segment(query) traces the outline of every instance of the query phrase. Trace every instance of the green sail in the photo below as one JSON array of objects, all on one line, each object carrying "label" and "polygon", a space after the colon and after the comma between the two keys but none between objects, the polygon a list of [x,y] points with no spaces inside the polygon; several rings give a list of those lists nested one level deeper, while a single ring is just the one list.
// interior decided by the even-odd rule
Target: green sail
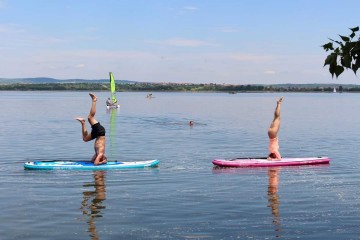
[{"label": "green sail", "polygon": [[113,76],[112,72],[109,73],[110,77],[110,82],[111,96],[111,100],[114,102],[112,103],[117,103],[116,94],[116,88],[114,76]]}]

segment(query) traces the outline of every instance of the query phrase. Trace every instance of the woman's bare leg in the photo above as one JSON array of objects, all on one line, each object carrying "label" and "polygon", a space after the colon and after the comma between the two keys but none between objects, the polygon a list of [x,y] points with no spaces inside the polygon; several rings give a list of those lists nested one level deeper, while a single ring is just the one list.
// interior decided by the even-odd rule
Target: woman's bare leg
[{"label": "woman's bare leg", "polygon": [[272,139],[277,137],[277,134],[280,128],[280,115],[281,105],[283,98],[284,97],[280,97],[278,101],[277,100],[277,105],[274,114],[274,118],[268,130],[268,137]]}]

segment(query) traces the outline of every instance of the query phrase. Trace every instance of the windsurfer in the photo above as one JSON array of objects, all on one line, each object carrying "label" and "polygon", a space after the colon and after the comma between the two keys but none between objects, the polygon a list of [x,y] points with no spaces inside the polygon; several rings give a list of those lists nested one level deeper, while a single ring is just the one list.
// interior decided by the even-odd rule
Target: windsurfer
[{"label": "windsurfer", "polygon": [[91,126],[92,130],[90,134],[88,132],[86,127],[85,120],[84,118],[80,117],[74,118],[77,120],[81,123],[82,127],[82,133],[83,141],[87,142],[92,140],[95,139],[94,147],[95,153],[92,158],[92,163],[93,161],[95,165],[104,164],[107,162],[107,158],[105,155],[105,145],[106,141],[105,134],[105,128],[94,118],[96,111],[96,104],[97,98],[93,93],[89,93],[92,99],[92,103],[89,115],[88,116],[88,120]]},{"label": "windsurfer", "polygon": [[115,105],[113,102],[109,97],[106,102],[107,107],[108,106],[112,106]]},{"label": "windsurfer", "polygon": [[280,110],[283,97],[280,97],[278,101],[277,100],[277,105],[274,114],[274,118],[268,130],[269,144],[269,152],[268,159],[271,160],[281,160],[281,155],[279,151],[278,134],[278,132],[280,128]]}]

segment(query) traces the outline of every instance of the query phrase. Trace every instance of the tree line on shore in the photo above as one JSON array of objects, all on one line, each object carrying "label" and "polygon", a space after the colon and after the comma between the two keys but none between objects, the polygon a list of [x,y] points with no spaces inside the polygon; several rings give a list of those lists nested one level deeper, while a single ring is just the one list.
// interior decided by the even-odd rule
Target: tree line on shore
[{"label": "tree line on shore", "polygon": [[[264,85],[234,85],[212,84],[173,84],[169,83],[163,84],[158,83],[154,84],[144,83],[132,83],[130,84],[116,84],[116,88],[118,92],[128,91],[151,92],[180,92],[184,91],[193,92],[227,92],[231,93],[244,92],[316,92],[333,92],[335,88],[328,85],[321,86],[321,85]],[[18,83],[14,84],[4,84],[0,85],[0,91],[109,91],[109,87],[108,84],[100,83],[47,83],[31,84]],[[337,86],[336,91],[339,92],[360,92],[360,86],[354,85],[348,86]]]}]

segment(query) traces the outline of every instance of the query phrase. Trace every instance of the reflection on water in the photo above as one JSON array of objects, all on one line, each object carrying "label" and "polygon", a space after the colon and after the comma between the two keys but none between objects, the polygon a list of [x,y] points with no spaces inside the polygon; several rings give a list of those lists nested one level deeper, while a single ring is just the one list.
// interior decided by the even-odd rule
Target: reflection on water
[{"label": "reflection on water", "polygon": [[278,193],[279,178],[280,168],[270,168],[268,171],[268,203],[270,204],[267,206],[271,208],[271,212],[273,216],[273,221],[275,228],[276,233],[277,231],[277,236],[275,237],[281,237],[280,232],[281,232],[280,213],[279,209],[280,201],[280,197]]},{"label": "reflection on water", "polygon": [[[246,174],[250,175],[262,173],[267,173],[268,177],[268,189],[267,193],[268,199],[268,203],[267,207],[271,208],[271,214],[272,214],[274,229],[275,227],[276,238],[280,238],[282,230],[281,225],[280,208],[279,210],[280,204],[280,196],[278,191],[279,189],[280,171],[281,167],[261,168],[238,168],[224,167],[214,166],[212,172],[214,174]],[[294,166],[285,167],[283,168],[290,169],[300,169],[299,166],[293,167]],[[311,167],[316,167],[315,165]],[[308,166],[304,166],[305,168]]]},{"label": "reflection on water", "polygon": [[268,186],[267,195],[268,199],[267,206],[270,210],[269,214],[272,218],[272,224],[274,228],[275,235],[274,238],[280,238],[284,237],[283,234],[284,227],[282,225],[280,210],[280,196],[279,191],[280,175],[280,171],[283,170],[286,175],[290,175],[307,173],[311,174],[311,172],[322,173],[327,172],[329,168],[330,164],[320,164],[316,165],[290,166],[263,168],[246,168],[224,167],[214,166],[212,170],[212,174],[224,174],[228,175],[233,174],[240,174],[244,176],[245,179],[248,176],[260,176],[267,173]]},{"label": "reflection on water", "polygon": [[83,192],[83,199],[81,203],[81,210],[88,225],[88,231],[92,240],[96,240],[100,239],[98,232],[96,228],[96,223],[97,219],[103,217],[103,212],[101,211],[107,207],[103,203],[104,200],[106,200],[106,190],[105,179],[106,171],[94,171],[93,176],[95,181],[91,183],[86,183],[82,186],[90,190],[88,190]]}]

